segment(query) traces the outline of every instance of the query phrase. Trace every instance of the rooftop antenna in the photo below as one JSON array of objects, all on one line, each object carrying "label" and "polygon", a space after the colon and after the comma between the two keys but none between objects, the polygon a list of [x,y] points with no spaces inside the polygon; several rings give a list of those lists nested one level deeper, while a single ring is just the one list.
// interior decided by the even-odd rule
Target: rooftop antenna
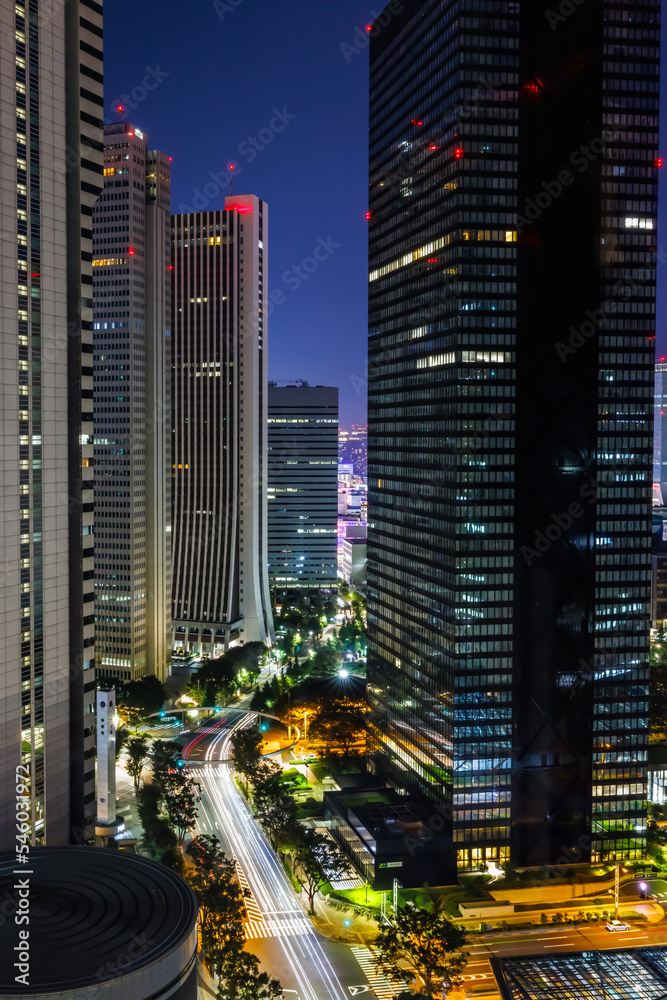
[{"label": "rooftop antenna", "polygon": [[233,198],[233,177],[234,165],[230,163],[229,167],[230,175],[230,194]]}]

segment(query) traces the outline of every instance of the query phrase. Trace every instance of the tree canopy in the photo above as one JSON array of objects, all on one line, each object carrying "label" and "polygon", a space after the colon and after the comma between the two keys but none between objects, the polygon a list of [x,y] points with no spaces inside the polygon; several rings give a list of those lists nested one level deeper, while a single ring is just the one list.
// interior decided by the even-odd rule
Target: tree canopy
[{"label": "tree canopy", "polygon": [[119,714],[131,724],[135,725],[141,720],[152,714],[161,711],[166,699],[166,689],[156,676],[150,675],[132,681],[118,682],[117,695],[117,706]]},{"label": "tree canopy", "polygon": [[444,913],[424,910],[409,903],[395,915],[394,924],[381,926],[375,945],[377,952],[377,965],[390,980],[397,983],[411,983],[415,978],[421,981],[424,993],[430,998],[445,998],[447,989],[459,985],[468,958],[461,950],[467,942],[465,932],[455,927]]}]

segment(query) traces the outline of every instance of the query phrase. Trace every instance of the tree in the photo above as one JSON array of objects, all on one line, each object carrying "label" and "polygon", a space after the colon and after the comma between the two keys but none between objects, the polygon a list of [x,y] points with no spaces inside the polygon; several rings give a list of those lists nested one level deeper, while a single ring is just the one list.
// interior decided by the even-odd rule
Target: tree
[{"label": "tree", "polygon": [[253,779],[254,789],[254,802],[258,817],[269,832],[271,838],[276,844],[292,842],[294,838],[294,831],[297,826],[296,805],[291,794],[281,783],[282,769],[275,764],[259,763]]},{"label": "tree", "polygon": [[170,771],[175,771],[182,754],[182,747],[177,741],[171,741],[155,740],[151,749],[151,765],[153,777],[153,783],[160,792],[164,794],[169,783],[169,777]]},{"label": "tree", "polygon": [[128,740],[125,750],[126,756],[126,769],[129,776],[133,778],[134,782],[135,792],[139,790],[139,785],[142,772],[146,764],[150,758],[150,753],[148,745],[148,734],[143,734]]},{"label": "tree", "polygon": [[314,676],[327,676],[336,673],[340,668],[342,661],[341,653],[329,645],[325,645],[317,649],[315,656],[311,658],[310,668],[311,672]]},{"label": "tree", "polygon": [[246,795],[248,791],[248,780],[253,777],[261,759],[261,745],[262,741],[260,733],[256,728],[251,727],[238,730],[231,736],[232,754],[232,759],[235,770],[245,778],[246,784]]},{"label": "tree", "polygon": [[339,850],[329,838],[311,829],[304,829],[296,845],[295,858],[298,868],[295,865],[295,874],[301,885],[307,889],[310,913],[315,914],[313,903],[315,891],[332,880],[340,879],[347,873],[349,865]]},{"label": "tree", "polygon": [[202,835],[192,840],[184,850],[191,863],[186,869],[185,876],[196,896],[200,907],[200,923],[205,961],[212,973],[219,975],[224,963],[225,953],[230,947],[242,948],[245,938],[243,925],[244,911],[243,897],[239,886],[234,862],[226,857],[220,846],[218,838],[210,835]]},{"label": "tree", "polygon": [[117,706],[119,714],[133,725],[137,724],[136,719],[141,719],[158,712],[163,708],[166,698],[166,689],[154,674],[137,680],[121,683],[117,692]]},{"label": "tree", "polygon": [[257,957],[236,946],[226,949],[223,957],[220,982],[217,995],[218,1000],[275,1000],[284,996],[279,980],[271,979],[268,974],[259,971],[259,961]]},{"label": "tree", "polygon": [[[460,951],[467,942],[465,932],[455,927],[445,915],[420,909],[409,903],[397,913],[394,925],[381,927],[375,943],[378,954],[377,961],[378,968],[393,982],[409,983],[416,977],[423,982],[425,994],[431,998],[445,998],[447,988],[458,985],[468,958]],[[409,967],[404,968],[401,962]]]},{"label": "tree", "polygon": [[183,869],[183,859],[179,849],[176,835],[169,824],[168,820],[162,813],[161,793],[152,783],[144,786],[137,793],[137,797],[139,818],[143,829],[142,847],[151,858],[175,870],[180,874]]},{"label": "tree", "polygon": [[343,756],[350,756],[354,748],[365,747],[366,733],[364,718],[361,712],[353,706],[334,702],[330,702],[321,707],[312,721],[309,728],[311,736],[315,739],[325,743],[329,754]]},{"label": "tree", "polygon": [[170,822],[177,832],[181,845],[187,831],[195,826],[197,817],[196,796],[199,785],[185,770],[177,768],[169,773],[168,781],[164,790],[164,801]]}]

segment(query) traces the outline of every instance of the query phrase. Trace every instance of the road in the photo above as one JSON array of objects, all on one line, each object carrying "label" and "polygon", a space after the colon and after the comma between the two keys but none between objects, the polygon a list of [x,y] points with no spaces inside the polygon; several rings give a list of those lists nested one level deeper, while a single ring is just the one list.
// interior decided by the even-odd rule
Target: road
[{"label": "road", "polygon": [[547,954],[646,947],[667,944],[667,921],[661,923],[634,925],[630,932],[616,933],[607,932],[603,923],[579,926],[575,925],[537,928],[532,932],[506,932],[486,935],[477,939],[466,950],[470,958],[463,977],[467,995],[489,998],[499,996],[489,962],[489,956],[508,956],[534,954]]},{"label": "road", "polygon": [[250,948],[259,958],[264,969],[281,981],[287,1000],[342,1000],[359,994],[386,1000],[394,996],[394,991],[384,978],[375,974],[369,950],[327,940],[315,932],[279,862],[237,788],[226,760],[229,738],[234,728],[246,724],[254,716],[228,713],[187,737],[183,755],[201,786],[199,832],[217,835],[228,856],[234,856],[239,870],[239,880],[250,896],[246,898],[248,917],[246,928]]},{"label": "road", "polygon": [[[259,957],[263,967],[282,982],[287,1000],[340,1000],[358,995],[390,1000],[396,993],[384,978],[376,974],[369,949],[330,941],[316,933],[300,905],[289,880],[237,788],[228,763],[229,739],[234,729],[251,721],[254,715],[226,709],[222,716],[183,736],[184,756],[201,785],[199,832],[216,834],[228,856],[236,857],[241,885],[249,892],[246,929],[250,949]],[[635,925],[630,932],[611,934],[600,924],[535,927],[534,931],[492,933],[478,937],[465,949],[470,957],[464,976],[465,996],[488,1000],[499,997],[488,957],[543,953],[549,954],[667,944],[667,920],[656,924]],[[647,879],[652,893],[659,897],[667,892],[667,884]],[[627,884],[623,895],[637,897],[638,884]]]}]

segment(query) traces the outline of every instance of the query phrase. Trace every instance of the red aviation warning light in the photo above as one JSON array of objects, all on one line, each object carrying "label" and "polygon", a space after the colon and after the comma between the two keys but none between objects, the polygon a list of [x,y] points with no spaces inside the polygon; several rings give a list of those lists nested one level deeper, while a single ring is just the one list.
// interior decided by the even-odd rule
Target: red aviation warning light
[{"label": "red aviation warning light", "polygon": [[654,164],[655,168],[661,168],[663,164],[663,160],[662,158],[659,158],[655,159]]},{"label": "red aviation warning light", "polygon": [[122,114],[124,110],[124,106],[121,104],[120,103],[117,107],[117,110],[119,114]]},{"label": "red aviation warning light", "polygon": [[413,125],[418,126],[422,126],[423,122],[420,120],[412,119],[411,122]]},{"label": "red aviation warning light", "polygon": [[134,255],[135,252],[133,247],[130,247],[128,252],[130,256]]},{"label": "red aviation warning light", "polygon": [[462,159],[464,155],[464,151],[461,147],[457,147],[454,152],[454,155],[455,159]]},{"label": "red aviation warning light", "polygon": [[371,212],[369,211],[367,211],[365,216],[367,221],[371,219]]},{"label": "red aviation warning light", "polygon": [[370,33],[373,29],[373,25],[371,24],[367,25],[365,30]]},{"label": "red aviation warning light", "polygon": [[131,131],[127,133],[128,137],[134,137],[134,133],[135,132]]}]

